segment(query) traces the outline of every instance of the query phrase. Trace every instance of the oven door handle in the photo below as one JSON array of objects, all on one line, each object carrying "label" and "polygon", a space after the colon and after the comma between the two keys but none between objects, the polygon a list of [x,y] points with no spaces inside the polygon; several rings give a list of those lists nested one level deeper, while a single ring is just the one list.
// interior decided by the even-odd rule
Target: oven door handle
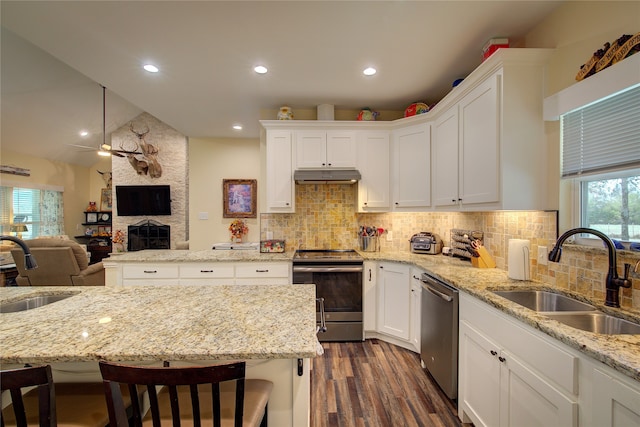
[{"label": "oven door handle", "polygon": [[326,332],[327,330],[325,316],[324,302],[324,298],[320,297],[322,298],[316,298],[316,300],[319,304],[320,308],[320,324],[319,331],[322,332]]},{"label": "oven door handle", "polygon": [[293,273],[313,273],[317,272],[322,273],[327,273],[356,272],[363,272],[364,269],[363,266],[293,266]]}]

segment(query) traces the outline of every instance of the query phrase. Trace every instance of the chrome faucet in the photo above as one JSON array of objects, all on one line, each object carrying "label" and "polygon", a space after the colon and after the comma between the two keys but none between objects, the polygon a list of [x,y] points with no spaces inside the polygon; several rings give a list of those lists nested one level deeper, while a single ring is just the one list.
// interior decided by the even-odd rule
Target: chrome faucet
[{"label": "chrome faucet", "polygon": [[32,255],[28,247],[23,240],[16,237],[10,236],[0,235],[0,241],[4,240],[8,240],[13,242],[19,245],[22,249],[24,253],[25,257],[25,269],[29,270],[34,269],[38,267],[35,259]]},{"label": "chrome faucet", "polygon": [[607,247],[608,253],[608,271],[605,284],[606,292],[605,305],[612,307],[620,307],[619,300],[619,289],[621,286],[627,288],[631,287],[632,282],[629,278],[629,272],[632,265],[625,263],[624,278],[619,278],[617,270],[617,260],[615,246],[612,240],[606,235],[598,230],[587,228],[576,228],[568,231],[561,235],[557,240],[548,257],[549,261],[554,262],[559,262],[561,257],[562,249],[562,245],[566,239],[572,235],[582,233],[592,234],[602,239]]}]

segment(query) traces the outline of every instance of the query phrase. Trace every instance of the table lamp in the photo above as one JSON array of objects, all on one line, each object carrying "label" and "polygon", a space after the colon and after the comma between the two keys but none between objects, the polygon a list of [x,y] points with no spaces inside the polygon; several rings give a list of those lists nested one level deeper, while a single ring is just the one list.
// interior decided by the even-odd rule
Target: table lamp
[{"label": "table lamp", "polygon": [[21,238],[22,238],[22,233],[28,231],[28,229],[26,225],[24,224],[17,224],[11,226],[11,232],[15,232],[16,233],[16,237]]}]

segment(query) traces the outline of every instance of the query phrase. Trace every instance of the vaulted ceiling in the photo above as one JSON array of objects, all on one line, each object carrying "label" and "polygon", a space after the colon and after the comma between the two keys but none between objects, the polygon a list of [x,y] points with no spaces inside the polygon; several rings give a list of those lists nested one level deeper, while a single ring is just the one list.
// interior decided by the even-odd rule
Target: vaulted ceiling
[{"label": "vaulted ceiling", "polygon": [[[98,146],[102,139],[102,84],[107,88],[106,105],[107,134],[146,111],[189,137],[221,137],[258,138],[260,110],[288,105],[295,109],[312,109],[321,104],[332,104],[337,109],[359,109],[367,105],[377,110],[402,110],[415,100],[434,104],[450,90],[453,81],[468,74],[480,64],[482,45],[492,37],[508,37],[516,46],[528,32],[563,2],[557,1],[44,1],[1,1],[2,149],[88,166],[96,162],[95,151],[81,150],[72,145]],[[141,69],[144,63],[153,63],[161,69],[153,75]],[[260,63],[270,69],[266,75],[256,74],[252,69]],[[363,76],[362,70],[370,65],[379,71],[375,76]],[[232,130],[233,124],[242,124],[243,131]],[[82,128],[90,132],[85,138],[78,135]]]}]

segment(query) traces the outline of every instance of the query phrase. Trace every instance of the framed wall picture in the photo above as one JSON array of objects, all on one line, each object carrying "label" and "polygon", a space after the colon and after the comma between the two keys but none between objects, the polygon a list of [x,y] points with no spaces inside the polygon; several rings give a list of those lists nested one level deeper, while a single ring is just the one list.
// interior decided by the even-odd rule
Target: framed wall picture
[{"label": "framed wall picture", "polygon": [[223,179],[223,218],[257,218],[257,212],[256,205],[257,203],[257,180],[246,180],[238,179],[234,180],[228,179]]},{"label": "framed wall picture", "polygon": [[100,211],[112,211],[112,190],[109,188],[102,188],[101,191],[101,196]]}]

